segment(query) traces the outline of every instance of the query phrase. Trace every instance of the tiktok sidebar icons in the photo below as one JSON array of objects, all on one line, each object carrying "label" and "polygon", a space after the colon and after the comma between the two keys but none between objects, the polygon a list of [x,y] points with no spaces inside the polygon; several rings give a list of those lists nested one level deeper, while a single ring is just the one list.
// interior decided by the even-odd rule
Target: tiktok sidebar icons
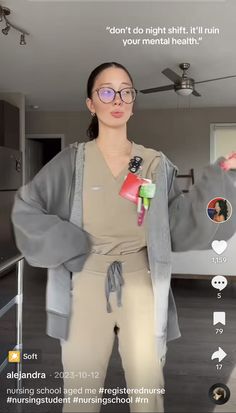
[{"label": "tiktok sidebar icons", "polygon": [[217,224],[221,224],[227,221],[231,218],[232,212],[232,206],[230,202],[226,199],[222,198],[220,196],[210,200],[207,206],[207,215],[210,220]]},{"label": "tiktok sidebar icons", "polygon": [[[210,387],[208,395],[211,401],[215,404],[225,404],[229,400],[230,396],[230,391],[228,387],[223,383],[215,383]],[[228,355],[224,348],[224,345],[219,344],[221,340],[219,338],[214,350],[211,355],[211,359],[215,364],[216,369],[218,372],[222,372],[224,359],[225,360]],[[227,315],[225,311],[214,311],[212,315],[212,324],[215,329],[215,334],[219,337],[223,335],[225,327],[227,323],[226,319]],[[211,283],[212,287],[218,291],[216,296],[218,301],[222,299],[222,292],[227,286],[228,282],[226,276],[218,275],[212,278]]]},{"label": "tiktok sidebar icons", "polygon": [[225,288],[226,288],[228,282],[227,281],[226,277],[220,275],[216,276],[212,279],[211,283],[213,287],[214,288],[220,291],[217,294],[217,298],[220,299],[221,297],[221,291]]},{"label": "tiktok sidebar icons", "polygon": [[[222,374],[224,362],[228,358],[227,349],[227,343],[221,337],[223,336],[225,328],[227,328],[227,314],[224,307],[222,307],[222,302],[224,294],[224,290],[227,288],[228,282],[226,276],[222,275],[224,269],[227,262],[227,257],[224,253],[226,252],[228,245],[226,240],[218,239],[214,239],[211,244],[213,255],[211,258],[211,263],[216,264],[220,271],[221,275],[215,275],[211,280],[211,285],[216,291],[216,297],[217,301],[212,316],[212,324],[215,330],[215,333],[217,338],[215,348],[213,346],[212,353],[209,355],[216,368],[217,374]],[[207,206],[207,216],[216,224],[221,225],[232,217],[232,207],[228,200],[221,197],[217,197],[209,202]],[[230,399],[230,391],[227,385],[223,383],[219,381],[211,386],[209,390],[209,399],[215,404],[224,404]]]},{"label": "tiktok sidebar icons", "polygon": [[230,391],[228,387],[228,386],[222,383],[217,383],[212,386],[211,387],[208,394],[211,401],[215,404],[220,404],[218,405],[224,404],[229,400],[230,396]]}]

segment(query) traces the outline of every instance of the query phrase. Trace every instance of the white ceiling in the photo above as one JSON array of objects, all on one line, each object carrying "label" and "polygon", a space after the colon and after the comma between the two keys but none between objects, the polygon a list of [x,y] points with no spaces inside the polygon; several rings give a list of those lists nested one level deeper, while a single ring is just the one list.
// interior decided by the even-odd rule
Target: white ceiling
[{"label": "white ceiling", "polygon": [[[86,84],[90,72],[99,64],[106,61],[118,61],[127,67],[133,77],[137,89],[147,88],[172,84],[161,72],[166,66],[181,74],[178,64],[182,62],[192,63],[189,74],[197,81],[231,75],[236,75],[236,55],[235,51],[236,29],[235,19],[236,13],[236,0],[223,1],[219,0],[179,1],[127,1],[99,1],[59,0],[0,0],[0,5],[9,7],[12,11],[9,21],[29,31],[30,35],[27,39],[27,46],[19,46],[19,35],[11,29],[6,37],[0,31],[0,92],[20,92],[26,95],[26,105],[39,105],[41,110],[85,110]],[[173,91],[169,91],[146,95],[140,94],[136,107],[145,108],[205,107],[214,106],[236,106],[236,78],[195,85],[202,97],[198,98],[191,96],[186,98],[180,97]],[[136,28],[184,26],[189,30],[189,26],[216,27],[221,31],[218,35],[203,35],[199,45],[149,45],[123,46],[123,38],[157,38],[150,35],[113,35],[106,30],[107,26]],[[5,26],[1,22],[1,29]],[[178,34],[177,38],[184,38]]]}]

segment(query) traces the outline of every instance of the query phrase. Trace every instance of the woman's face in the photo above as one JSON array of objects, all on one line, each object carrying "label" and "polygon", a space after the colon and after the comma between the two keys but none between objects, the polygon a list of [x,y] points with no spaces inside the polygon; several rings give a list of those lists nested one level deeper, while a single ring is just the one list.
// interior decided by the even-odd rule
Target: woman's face
[{"label": "woman's face", "polygon": [[217,213],[219,213],[221,209],[219,203],[220,202],[216,202],[215,205],[215,209]]},{"label": "woman's face", "polygon": [[87,98],[86,101],[88,108],[91,112],[96,113],[98,120],[103,124],[107,126],[116,128],[121,126],[125,124],[129,119],[132,113],[133,103],[126,103],[122,101],[118,93],[116,94],[115,98],[112,102],[108,103],[104,103],[100,100],[98,95],[96,89],[103,87],[108,87],[112,88],[116,91],[126,88],[133,87],[132,83],[129,77],[125,71],[120,68],[111,67],[104,70],[96,77],[95,82],[93,86],[91,99]]}]

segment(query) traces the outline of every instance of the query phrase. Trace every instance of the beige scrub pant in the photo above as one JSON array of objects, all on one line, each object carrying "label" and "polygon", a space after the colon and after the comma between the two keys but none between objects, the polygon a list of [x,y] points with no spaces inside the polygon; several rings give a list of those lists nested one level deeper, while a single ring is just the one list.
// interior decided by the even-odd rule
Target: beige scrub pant
[{"label": "beige scrub pant", "polygon": [[[77,389],[70,398],[70,403],[64,403],[63,412],[99,412],[101,407],[102,390],[104,383],[109,360],[114,342],[114,325],[119,327],[118,335],[119,349],[126,380],[127,389],[136,389],[136,392],[128,394],[128,400],[131,412],[163,412],[163,394],[158,394],[158,389],[164,389],[164,382],[162,366],[159,361],[154,338],[154,303],[152,285],[147,258],[146,249],[137,253],[115,256],[91,254],[85,264],[82,271],[73,274],[72,311],[69,335],[68,340],[61,340],[63,370],[64,368],[64,397],[68,397],[68,389]],[[106,309],[105,286],[106,271],[110,263],[116,260],[121,260],[124,283],[122,287],[121,307],[117,306],[116,292],[110,293],[110,301],[112,312],[108,313]],[[120,397],[116,401],[124,403],[124,394],[107,394],[109,398]],[[110,407],[115,406],[112,401]]]}]

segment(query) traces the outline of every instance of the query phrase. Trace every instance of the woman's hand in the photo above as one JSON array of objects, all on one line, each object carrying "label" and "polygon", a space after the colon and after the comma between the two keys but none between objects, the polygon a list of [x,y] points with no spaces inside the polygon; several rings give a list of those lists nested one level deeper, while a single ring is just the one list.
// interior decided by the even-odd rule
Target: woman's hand
[{"label": "woman's hand", "polygon": [[231,154],[226,157],[226,160],[220,163],[220,167],[224,170],[227,171],[231,169],[236,169],[236,152],[232,152]]}]

